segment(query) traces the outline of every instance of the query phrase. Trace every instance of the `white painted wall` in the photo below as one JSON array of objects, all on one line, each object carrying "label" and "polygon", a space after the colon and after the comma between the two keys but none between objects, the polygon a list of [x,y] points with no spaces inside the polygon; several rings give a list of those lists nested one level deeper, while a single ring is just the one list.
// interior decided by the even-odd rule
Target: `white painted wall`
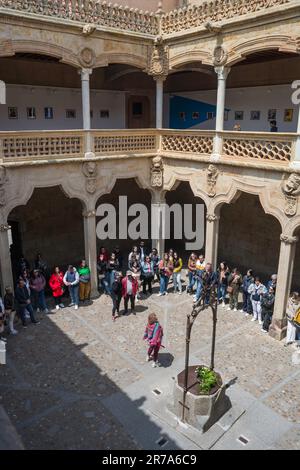
[{"label": "white painted wall", "polygon": [[[81,89],[53,88],[12,85],[7,85],[7,98],[6,105],[0,105],[0,130],[48,130],[71,129],[82,129],[81,97]],[[102,129],[125,128],[125,93],[112,91],[99,91],[91,90],[91,108],[93,111],[93,117],[91,123],[92,128]],[[18,119],[8,119],[8,107],[18,107]],[[53,107],[54,119],[48,119],[44,118],[44,107]],[[27,107],[36,107],[36,119],[27,119]],[[66,118],[66,109],[76,109],[76,118]],[[109,118],[100,118],[100,110],[109,110]]]},{"label": "white painted wall", "polygon": [[[230,109],[228,121],[224,122],[225,130],[232,130],[235,123],[240,123],[242,131],[269,131],[268,112],[269,109],[277,109],[277,115],[276,119],[279,132],[296,132],[298,113],[297,107],[291,101],[292,90],[290,85],[279,85],[275,86],[250,87],[231,89],[226,89],[226,108]],[[216,104],[216,90],[208,90],[210,91],[183,92],[172,94],[179,96],[206,102],[210,104]],[[164,126],[169,128],[169,99],[170,95],[165,95],[164,106]],[[215,129],[215,119],[213,119],[192,127],[191,129]],[[293,118],[293,122],[284,122],[284,109],[294,109]],[[250,120],[250,111],[260,110],[261,116],[259,121]],[[240,121],[234,121],[235,111],[244,111],[244,120]]]}]

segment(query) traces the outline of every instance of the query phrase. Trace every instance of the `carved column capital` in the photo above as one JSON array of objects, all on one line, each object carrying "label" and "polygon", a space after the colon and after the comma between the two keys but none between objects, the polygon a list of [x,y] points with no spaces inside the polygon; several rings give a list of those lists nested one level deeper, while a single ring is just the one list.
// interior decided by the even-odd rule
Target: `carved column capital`
[{"label": "carved column capital", "polygon": [[209,222],[214,222],[220,220],[220,216],[215,214],[211,214],[207,213],[206,216],[206,220]]},{"label": "carved column capital", "polygon": [[7,232],[10,228],[11,230],[11,226],[7,224],[0,224],[0,232]]},{"label": "carved column capital", "polygon": [[286,244],[293,244],[298,242],[299,238],[298,236],[293,236],[285,234],[281,234],[280,237],[281,242],[282,242]]},{"label": "carved column capital", "polygon": [[83,217],[87,218],[91,217],[95,217],[96,215],[96,210],[89,210],[87,211],[83,211],[82,213]]},{"label": "carved column capital", "polygon": [[218,78],[218,80],[226,80],[230,71],[230,67],[221,66],[218,66],[214,67],[214,69],[217,74]]}]

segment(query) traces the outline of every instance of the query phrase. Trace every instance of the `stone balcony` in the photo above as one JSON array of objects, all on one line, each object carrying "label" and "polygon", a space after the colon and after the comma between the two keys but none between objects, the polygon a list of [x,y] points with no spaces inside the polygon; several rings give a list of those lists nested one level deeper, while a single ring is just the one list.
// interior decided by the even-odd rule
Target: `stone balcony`
[{"label": "stone balcony", "polygon": [[295,151],[298,134],[293,133],[237,132],[222,131],[217,134],[222,140],[221,154],[214,154],[214,139],[216,135],[215,131],[192,130],[187,131],[160,129],[142,129],[126,130],[98,130],[84,131],[80,130],[44,131],[0,132],[0,155],[2,164],[9,166],[35,164],[42,161],[46,163],[61,162],[88,158],[102,159],[139,158],[158,155],[168,158],[201,161],[218,161],[222,163],[240,166],[248,166],[282,170],[289,167],[295,159]]}]

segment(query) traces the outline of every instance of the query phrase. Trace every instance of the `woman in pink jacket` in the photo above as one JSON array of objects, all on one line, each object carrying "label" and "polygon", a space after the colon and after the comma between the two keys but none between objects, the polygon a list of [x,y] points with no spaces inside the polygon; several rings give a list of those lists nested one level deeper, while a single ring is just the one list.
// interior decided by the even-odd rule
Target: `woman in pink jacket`
[{"label": "woman in pink jacket", "polygon": [[145,330],[144,336],[144,340],[148,340],[149,346],[146,361],[153,359],[152,367],[156,367],[160,366],[158,359],[158,354],[160,349],[163,336],[163,329],[159,323],[158,319],[155,313],[151,313],[148,317],[148,323]]}]

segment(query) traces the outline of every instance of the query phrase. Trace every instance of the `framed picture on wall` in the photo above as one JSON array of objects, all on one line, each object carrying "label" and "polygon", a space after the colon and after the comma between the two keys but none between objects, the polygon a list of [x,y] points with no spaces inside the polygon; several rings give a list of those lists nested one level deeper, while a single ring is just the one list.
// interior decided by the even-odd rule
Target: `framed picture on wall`
[{"label": "framed picture on wall", "polygon": [[36,108],[34,107],[27,107],[27,119],[36,119]]},{"label": "framed picture on wall", "polygon": [[100,110],[100,117],[106,119],[110,118],[109,117],[109,110]]},{"label": "framed picture on wall", "polygon": [[18,108],[16,107],[8,107],[8,119],[18,119]]},{"label": "framed picture on wall", "polygon": [[207,112],[207,120],[215,119],[214,118],[214,113],[212,112]]},{"label": "framed picture on wall", "polygon": [[53,107],[45,107],[44,110],[44,115],[45,119],[53,119]]},{"label": "framed picture on wall", "polygon": [[277,110],[275,109],[269,109],[268,112],[268,121],[275,120],[276,120]]},{"label": "framed picture on wall", "polygon": [[291,109],[285,109],[284,114],[284,121],[287,122],[292,122],[293,118],[293,111],[295,110]]},{"label": "framed picture on wall", "polygon": [[235,111],[235,120],[243,120],[244,118],[244,111]]},{"label": "framed picture on wall", "polygon": [[76,110],[74,109],[66,109],[66,118],[69,119],[75,119],[76,117]]},{"label": "framed picture on wall", "polygon": [[193,112],[192,115],[192,119],[194,120],[198,120],[200,116],[199,112]]},{"label": "framed picture on wall", "polygon": [[260,113],[261,115],[260,111],[251,111],[250,118],[252,120],[260,120]]}]

